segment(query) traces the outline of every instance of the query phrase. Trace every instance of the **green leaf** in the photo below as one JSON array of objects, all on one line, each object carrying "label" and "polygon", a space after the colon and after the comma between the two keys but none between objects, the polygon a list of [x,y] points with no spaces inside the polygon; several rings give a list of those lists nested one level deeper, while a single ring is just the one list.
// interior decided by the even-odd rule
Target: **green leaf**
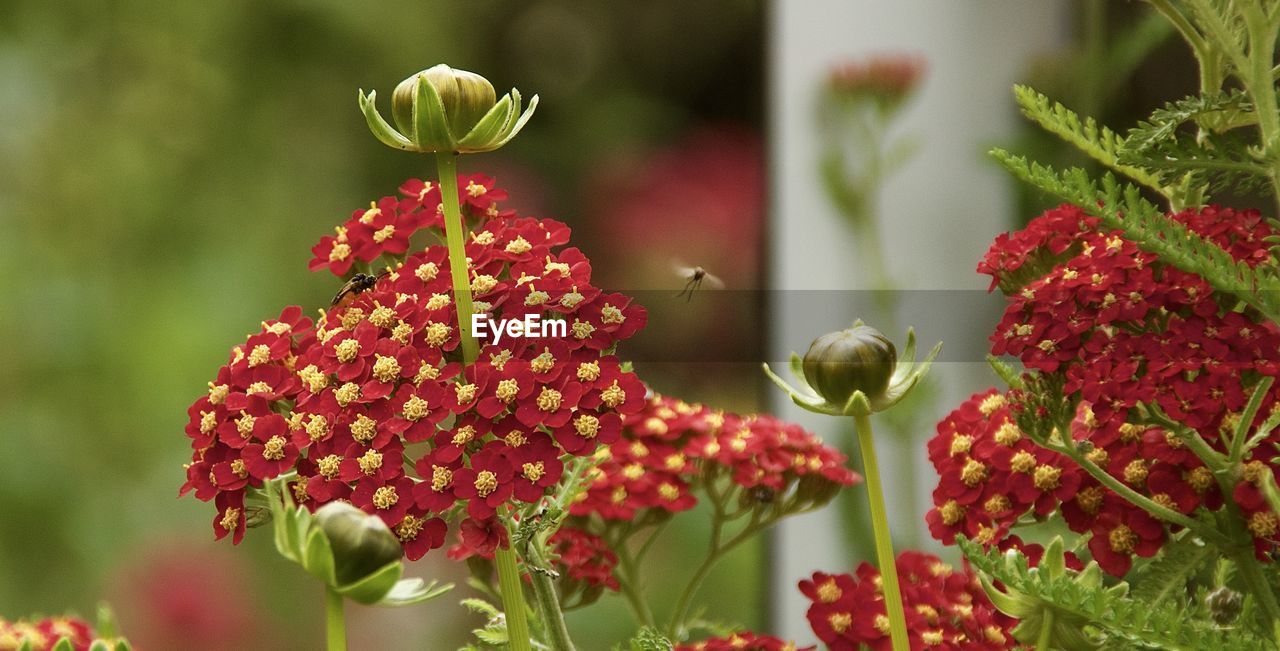
[{"label": "green leaf", "polygon": [[358,92],[358,102],[370,130],[377,139],[384,144],[402,150],[413,150],[413,142],[389,125],[377,110],[375,102],[376,92],[371,90],[366,98],[362,90]]},{"label": "green leaf", "polygon": [[1220,628],[1204,619],[1189,616],[1189,611],[1170,602],[1154,603],[1127,597],[1127,583],[1106,588],[1096,563],[1090,563],[1085,572],[1060,575],[1030,567],[1025,556],[1015,551],[1005,553],[996,549],[986,550],[972,541],[958,538],[957,543],[986,587],[994,581],[1004,583],[1007,605],[1028,612],[1035,603],[1038,610],[1049,608],[1055,613],[1054,648],[1080,648],[1093,642],[1078,636],[1086,628],[1095,631],[1103,643],[1118,648],[1155,648],[1173,651],[1199,651],[1205,649],[1250,650],[1272,648],[1265,639],[1248,630]]},{"label": "green leaf", "polygon": [[1082,121],[1076,113],[1027,86],[1015,85],[1014,90],[1015,97],[1024,114],[1048,131],[1057,135],[1104,165],[1160,193],[1165,193],[1160,180],[1141,167],[1122,162],[1118,153],[1125,143],[1124,139],[1105,126],[1101,126],[1091,117],[1087,117]]},{"label": "green leaf", "polygon": [[403,572],[403,563],[398,559],[348,585],[334,587],[336,592],[361,604],[370,605],[377,603],[385,597],[395,587]]},{"label": "green leaf", "polygon": [[333,555],[329,541],[322,531],[317,527],[312,529],[306,537],[305,550],[302,556],[302,565],[307,572],[320,579],[328,586],[336,586],[337,581]]},{"label": "green leaf", "polygon": [[1010,364],[1000,359],[993,355],[987,354],[987,360],[989,365],[996,374],[1009,388],[1021,388],[1022,384],[1020,373]]},{"label": "green leaf", "polygon": [[502,130],[510,121],[513,114],[513,104],[511,96],[507,95],[492,107],[471,130],[462,138],[457,143],[459,149],[463,150],[475,147],[482,147],[498,140],[503,134]]},{"label": "green leaf", "polygon": [[70,638],[66,637],[58,639],[57,643],[50,647],[50,651],[75,651],[75,648]]},{"label": "green leaf", "polygon": [[1132,595],[1134,599],[1153,604],[1159,604],[1173,598],[1180,604],[1186,602],[1188,581],[1204,568],[1204,564],[1217,556],[1216,549],[1191,536],[1184,535],[1181,539],[1166,543],[1161,549],[1159,555],[1136,571],[1132,583],[1135,587]]},{"label": "green leaf", "polygon": [[440,585],[434,580],[429,583],[420,578],[400,579],[375,605],[387,607],[394,607],[405,606],[423,602],[444,595],[455,587],[452,583]]},{"label": "green leaf", "polygon": [[527,108],[507,134],[497,144],[494,148],[499,148],[505,145],[519,133],[524,127],[532,116],[539,102],[539,97],[535,95],[531,98]]},{"label": "green leaf", "polygon": [[448,125],[445,108],[439,95],[424,74],[418,74],[415,87],[416,96],[413,107],[414,132],[412,136],[413,143],[419,147],[428,151],[456,151],[456,141]]}]

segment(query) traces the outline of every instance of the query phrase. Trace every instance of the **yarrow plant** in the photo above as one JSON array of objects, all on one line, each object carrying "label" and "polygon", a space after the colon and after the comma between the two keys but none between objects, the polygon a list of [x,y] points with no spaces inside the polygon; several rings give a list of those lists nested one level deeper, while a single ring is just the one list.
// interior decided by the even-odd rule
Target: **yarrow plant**
[{"label": "yarrow plant", "polygon": [[[339,292],[314,318],[289,306],[238,345],[188,412],[193,454],[181,492],[214,503],[213,535],[239,543],[248,529],[271,521],[278,551],[326,584],[329,648],[345,648],[344,600],[398,607],[430,599],[450,588],[402,578],[403,558],[413,562],[455,540],[446,555],[471,565],[474,586],[501,601],[503,614],[477,633],[477,646],[573,648],[561,610],[591,603],[606,590],[625,592],[641,626],[656,625],[642,592],[638,564],[670,515],[693,508],[704,494],[716,512],[714,540],[665,629],[668,637],[686,639],[696,589],[721,556],[780,518],[820,506],[857,479],[840,454],[808,432],[770,417],[729,414],[653,394],[613,351],[645,326],[646,312],[628,296],[595,286],[588,256],[569,245],[571,229],[560,221],[519,216],[490,176],[456,174],[455,155],[499,147],[522,127],[536,102],[519,118],[518,92],[494,106],[492,88],[479,76],[438,66],[401,84],[393,106],[400,131],[392,133],[376,112],[372,92],[360,104],[379,139],[398,148],[436,154],[439,180],[408,179],[396,194],[370,202],[314,245],[309,269],[336,275]],[[563,336],[472,337],[474,323],[563,322]],[[486,614],[494,607],[469,599],[468,607]],[[526,621],[526,600],[536,605],[537,621]],[[643,550],[628,545],[643,531],[648,536]]]},{"label": "yarrow plant", "polygon": [[0,617],[0,650],[7,651],[128,651],[132,648],[128,641],[116,634],[114,617],[108,607],[100,606],[96,625],[73,615],[42,617],[12,621]]}]

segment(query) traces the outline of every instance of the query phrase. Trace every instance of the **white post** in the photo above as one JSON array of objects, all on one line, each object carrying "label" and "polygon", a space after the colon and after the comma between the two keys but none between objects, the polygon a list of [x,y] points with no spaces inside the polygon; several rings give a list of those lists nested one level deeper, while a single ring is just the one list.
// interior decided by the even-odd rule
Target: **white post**
[{"label": "white post", "polygon": [[[912,473],[885,477],[889,510],[899,528],[913,518],[922,524],[935,478],[923,449],[934,422],[969,394],[996,382],[978,356],[998,318],[999,300],[982,296],[988,281],[973,270],[994,235],[1010,227],[1009,179],[983,154],[989,146],[1005,143],[1019,118],[1009,89],[1025,72],[1033,56],[1054,49],[1067,33],[1065,6],[1058,0],[790,0],[772,2],[770,19],[769,94],[771,147],[770,288],[774,290],[769,361],[784,366],[790,350],[802,353],[817,335],[846,327],[857,317],[854,291],[872,286],[857,277],[851,234],[826,197],[816,172],[820,149],[814,120],[816,94],[832,64],[882,51],[922,54],[929,66],[923,85],[901,119],[901,130],[918,136],[922,146],[912,161],[886,183],[879,208],[880,225],[890,277],[910,291],[900,319],[915,326],[925,350],[945,335],[954,354],[930,373],[939,390],[938,413],[922,418],[928,429],[917,434]],[[829,509],[784,523],[773,539],[773,633],[805,643],[815,641],[804,616],[807,604],[795,584],[815,571],[852,571],[852,560],[843,548],[834,513]],[[829,437],[837,430],[835,420],[803,412],[775,391],[770,407],[774,412]],[[917,481],[918,504],[902,504],[893,487]],[[890,446],[877,446],[885,469],[901,467]],[[938,290],[935,310],[918,290]],[[885,332],[901,345],[903,332]]]}]

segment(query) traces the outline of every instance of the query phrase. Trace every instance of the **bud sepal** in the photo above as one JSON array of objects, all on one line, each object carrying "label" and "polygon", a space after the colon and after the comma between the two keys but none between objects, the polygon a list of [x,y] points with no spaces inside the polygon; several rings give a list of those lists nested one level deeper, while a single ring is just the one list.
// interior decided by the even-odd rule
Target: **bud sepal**
[{"label": "bud sepal", "polygon": [[[276,549],[284,557],[300,565],[337,594],[362,604],[393,607],[419,603],[441,595],[453,588],[452,584],[439,585],[437,581],[426,582],[420,578],[402,579],[403,563],[398,557],[358,576],[344,576],[340,581],[338,569],[342,559],[336,559],[333,544],[317,516],[304,507],[295,505],[288,491],[283,488],[283,478],[266,482],[264,487],[272,515]],[[385,524],[375,516],[365,514],[384,528]],[[394,539],[394,535],[388,528],[386,533]]]},{"label": "bud sepal", "polygon": [[[907,330],[907,343],[902,355],[898,357],[886,387],[876,395],[870,396],[860,390],[855,390],[844,402],[835,402],[823,396],[811,386],[805,375],[804,360],[796,353],[792,353],[790,365],[798,389],[773,372],[767,363],[763,365],[764,372],[771,380],[790,396],[794,403],[809,411],[835,416],[865,415],[886,410],[900,402],[925,375],[941,349],[941,341],[934,347],[923,361],[916,363],[916,340],[913,328]],[[863,324],[859,321],[854,324],[855,329]]]}]

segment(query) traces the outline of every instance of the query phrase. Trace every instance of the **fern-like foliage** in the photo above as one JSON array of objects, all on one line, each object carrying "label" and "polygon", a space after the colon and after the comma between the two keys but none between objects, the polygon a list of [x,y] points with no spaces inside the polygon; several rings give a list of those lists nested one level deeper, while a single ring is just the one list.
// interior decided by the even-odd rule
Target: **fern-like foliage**
[{"label": "fern-like foliage", "polygon": [[1094,634],[1103,638],[1106,643],[1121,648],[1155,648],[1173,651],[1201,651],[1205,649],[1258,650],[1272,648],[1268,642],[1243,629],[1219,628],[1202,620],[1186,617],[1184,611],[1168,602],[1154,604],[1126,597],[1123,592],[1075,580],[1069,573],[1052,579],[1049,573],[1029,567],[1026,557],[1016,552],[1005,553],[995,549],[988,551],[972,541],[958,540],[958,544],[975,570],[1004,584],[1005,588],[1020,593],[1049,607],[1089,622]]},{"label": "fern-like foliage", "polygon": [[[1234,128],[1254,123],[1251,103],[1243,91],[1234,91],[1188,97],[1165,105],[1131,131],[1117,154],[1123,163],[1153,170],[1160,183],[1169,186],[1179,182],[1202,187],[1211,193],[1232,189],[1242,192],[1257,191],[1270,183],[1270,166],[1259,157],[1254,131],[1243,132]],[[1196,130],[1184,129],[1183,125],[1194,125]]]},{"label": "fern-like foliage", "polygon": [[1027,86],[1015,84],[1014,91],[1016,100],[1024,114],[1043,128],[1070,143],[1104,165],[1160,193],[1166,193],[1159,179],[1140,166],[1122,162],[1120,152],[1126,140],[1105,126],[1101,126],[1091,117],[1086,117],[1082,120],[1080,116],[1060,103],[1051,101],[1048,97]]},{"label": "fern-like foliage", "polygon": [[1216,548],[1205,544],[1192,536],[1184,534],[1181,539],[1166,544],[1161,548],[1159,556],[1143,566],[1133,577],[1134,588],[1130,594],[1136,600],[1152,604],[1159,604],[1168,600],[1176,604],[1185,604],[1189,593],[1188,582],[1203,569],[1206,561],[1217,556],[1218,552]]},{"label": "fern-like foliage", "polygon": [[1185,124],[1192,123],[1207,130],[1218,132],[1252,123],[1252,107],[1246,94],[1239,89],[1228,92],[1191,96],[1168,103],[1153,112],[1150,117],[1133,128],[1123,142],[1123,153],[1138,156],[1155,151],[1160,145],[1176,138],[1179,130]]},{"label": "fern-like foliage", "polygon": [[1005,167],[1022,180],[1078,206],[1099,218],[1106,227],[1119,230],[1142,249],[1157,254],[1162,262],[1202,277],[1218,291],[1234,296],[1273,320],[1280,319],[1280,279],[1272,272],[1254,269],[1232,257],[1227,251],[1166,216],[1162,211],[1143,197],[1136,186],[1120,183],[1108,172],[1098,184],[1081,168],[1072,168],[1062,173],[997,148],[990,153]]}]

